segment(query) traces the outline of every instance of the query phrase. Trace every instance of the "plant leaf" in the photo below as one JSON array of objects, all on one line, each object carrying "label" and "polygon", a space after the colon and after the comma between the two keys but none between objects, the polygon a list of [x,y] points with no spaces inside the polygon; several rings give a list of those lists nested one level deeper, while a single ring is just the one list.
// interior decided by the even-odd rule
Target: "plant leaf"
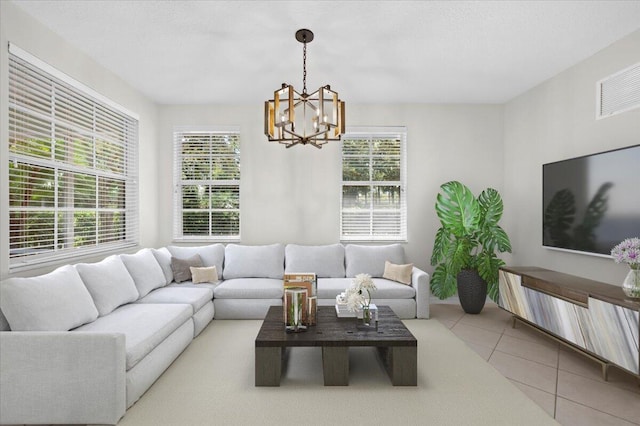
[{"label": "plant leaf", "polygon": [[448,272],[455,277],[459,273],[461,269],[468,267],[472,267],[473,258],[471,252],[472,247],[477,245],[467,238],[461,238],[463,239],[458,239],[450,245],[446,261],[448,268]]},{"label": "plant leaf", "polygon": [[480,207],[469,188],[457,181],[451,181],[442,185],[441,189],[444,194],[438,194],[435,206],[437,215],[444,227],[457,237],[461,237],[476,232],[480,218]]},{"label": "plant leaf", "polygon": [[479,241],[483,246],[483,250],[488,251],[495,251],[496,249],[500,252],[511,252],[512,249],[509,238],[505,231],[497,224],[493,227],[483,229],[479,236]]},{"label": "plant leaf", "polygon": [[488,188],[479,195],[478,200],[481,210],[483,219],[480,223],[484,223],[487,227],[493,227],[497,225],[503,214],[503,202],[501,197],[496,189]]},{"label": "plant leaf", "polygon": [[448,251],[451,244],[451,234],[443,227],[438,229],[435,239],[433,250],[431,258],[431,265],[434,266],[444,260],[445,256]]},{"label": "plant leaf", "polygon": [[430,280],[430,285],[432,294],[440,299],[445,299],[454,295],[457,288],[456,276],[451,275],[444,264],[440,264],[435,269]]},{"label": "plant leaf", "polygon": [[499,268],[505,264],[502,260],[498,258],[494,252],[489,252],[483,251],[478,256],[478,274],[487,282],[488,290],[488,295],[495,301],[497,301],[499,290],[498,282],[499,272]]}]

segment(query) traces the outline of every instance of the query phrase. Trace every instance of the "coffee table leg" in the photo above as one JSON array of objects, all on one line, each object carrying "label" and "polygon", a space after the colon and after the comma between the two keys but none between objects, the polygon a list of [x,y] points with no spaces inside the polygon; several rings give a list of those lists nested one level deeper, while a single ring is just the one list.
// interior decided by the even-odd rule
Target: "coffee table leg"
[{"label": "coffee table leg", "polygon": [[417,386],[417,347],[393,347],[392,352],[392,384],[395,386]]},{"label": "coffee table leg", "polygon": [[379,351],[388,374],[394,386],[417,386],[417,347],[378,347]]},{"label": "coffee table leg", "polygon": [[283,348],[277,347],[255,347],[255,386],[280,386],[280,380],[282,372],[281,368],[283,360]]},{"label": "coffee table leg", "polygon": [[349,367],[348,352],[348,347],[323,347],[322,350],[323,365],[324,381],[324,386],[347,386],[348,384]]}]

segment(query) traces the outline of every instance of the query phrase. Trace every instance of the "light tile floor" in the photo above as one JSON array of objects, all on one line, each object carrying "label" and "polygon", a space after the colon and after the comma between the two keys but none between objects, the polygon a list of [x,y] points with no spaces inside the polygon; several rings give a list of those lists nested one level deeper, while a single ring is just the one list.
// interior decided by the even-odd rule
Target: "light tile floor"
[{"label": "light tile floor", "polygon": [[564,426],[612,425],[640,425],[640,380],[615,368],[609,368],[609,381],[602,380],[600,364],[549,338],[519,321],[513,329],[511,315],[494,304],[487,304],[479,315],[466,315],[458,304],[437,303],[430,305],[430,317],[444,324],[478,354]]}]

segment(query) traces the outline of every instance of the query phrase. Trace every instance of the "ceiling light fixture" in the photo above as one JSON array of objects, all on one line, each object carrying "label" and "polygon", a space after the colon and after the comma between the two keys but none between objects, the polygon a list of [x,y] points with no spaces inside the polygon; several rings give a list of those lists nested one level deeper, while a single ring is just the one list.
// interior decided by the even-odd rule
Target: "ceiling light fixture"
[{"label": "ceiling light fixture", "polygon": [[318,148],[330,141],[339,141],[341,136],[344,132],[345,118],[345,104],[338,97],[338,93],[334,91],[327,84],[311,94],[307,94],[306,79],[307,74],[306,70],[307,44],[313,40],[314,36],[313,32],[307,29],[301,29],[296,32],[296,39],[303,44],[303,90],[300,94],[290,85],[283,83],[281,88],[274,92],[274,98],[265,102],[265,133],[270,141],[282,143],[288,148],[298,144],[309,144]]}]

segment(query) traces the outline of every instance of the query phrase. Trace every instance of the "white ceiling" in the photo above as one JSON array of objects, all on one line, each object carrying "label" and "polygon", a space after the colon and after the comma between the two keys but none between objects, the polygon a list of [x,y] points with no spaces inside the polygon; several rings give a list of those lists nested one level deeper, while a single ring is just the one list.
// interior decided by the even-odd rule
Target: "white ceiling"
[{"label": "white ceiling", "polygon": [[295,30],[309,27],[315,34],[315,40],[308,45],[307,85],[310,92],[329,83],[347,103],[501,103],[509,100],[640,28],[640,1],[289,1],[35,1],[13,0],[18,6],[154,101],[162,104],[243,103],[263,103],[284,81],[302,90],[302,45],[295,40]]}]

